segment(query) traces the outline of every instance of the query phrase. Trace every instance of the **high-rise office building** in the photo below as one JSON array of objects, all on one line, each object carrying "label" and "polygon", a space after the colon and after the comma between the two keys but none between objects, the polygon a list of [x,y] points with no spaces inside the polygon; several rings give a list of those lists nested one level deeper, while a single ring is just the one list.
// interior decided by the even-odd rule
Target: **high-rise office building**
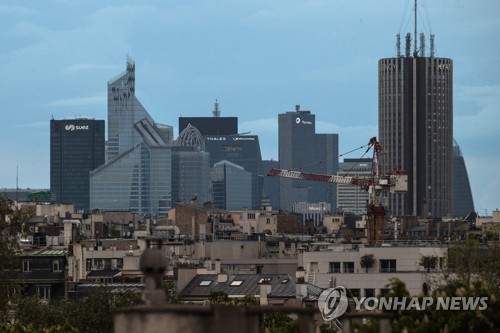
[{"label": "high-rise office building", "polygon": [[90,207],[89,172],[101,165],[105,162],[105,128],[104,120],[82,119],[73,119],[71,120],[51,120],[50,125],[50,186],[51,190],[56,196],[57,201],[63,203],[74,203],[75,210],[81,210],[88,211]]},{"label": "high-rise office building", "polygon": [[468,175],[465,163],[465,161],[458,144],[454,139],[453,154],[453,217],[460,217],[464,218],[470,214],[470,213],[475,211],[474,206],[473,198]]},{"label": "high-rise office building", "polygon": [[405,53],[401,54],[399,47],[399,34],[397,44],[397,57],[381,59],[378,63],[379,79],[379,141],[385,153],[385,172],[395,169],[403,170],[408,173],[408,193],[390,195],[389,200],[390,209],[394,215],[413,215],[435,217],[451,215],[452,211],[453,128],[453,63],[451,59],[434,57],[434,36],[431,35],[430,55],[425,56],[424,37],[421,33],[419,46],[415,40],[411,54],[411,35],[407,33]]},{"label": "high-rise office building", "polygon": [[188,202],[195,201],[203,203],[211,200],[210,193],[210,155],[206,150],[204,140],[200,133],[194,126],[188,125],[179,135],[172,149],[172,202]]},{"label": "high-rise office building", "polygon": [[[316,134],[315,127],[315,115],[308,111],[302,111],[297,104],[295,111],[279,114],[279,158],[280,168],[287,169],[304,168],[302,171],[327,174],[336,174],[338,167],[338,134]],[[333,210],[337,205],[336,198],[336,184],[280,178],[280,209],[292,211],[294,202],[316,203],[321,202],[330,203]]]},{"label": "high-rise office building", "polygon": [[264,203],[269,203],[273,209],[279,208],[280,192],[280,178],[276,177],[270,177],[266,176],[269,171],[274,168],[280,168],[279,161],[269,160],[264,160],[262,161],[264,173],[263,192],[263,197]]},{"label": "high-rise office building", "polygon": [[[337,208],[345,212],[350,212],[358,215],[367,214],[368,194],[367,190],[359,186],[355,186],[348,184],[337,184]],[[339,170],[337,173],[338,176],[342,176],[362,178],[371,178],[372,158],[352,159],[345,158],[343,163],[339,163]]]},{"label": "high-rise office building", "polygon": [[252,174],[240,166],[225,160],[223,160],[215,164],[211,170],[212,194],[214,207],[219,209],[230,210],[236,210],[249,209],[252,202],[251,192],[247,190],[251,188]]},{"label": "high-rise office building", "polygon": [[90,173],[90,209],[131,211],[137,213],[158,216],[165,216],[171,207],[171,147],[173,140],[173,127],[156,123],[135,96],[135,64],[131,59],[127,59],[126,71],[114,79],[108,82],[108,123],[107,162]]},{"label": "high-rise office building", "polygon": [[233,163],[244,168],[245,171],[251,173],[251,186],[246,190],[250,192],[252,200],[251,205],[245,207],[251,209],[259,209],[261,202],[264,177],[264,171],[262,165],[262,160],[258,136],[252,135],[204,135],[206,150],[210,153],[210,165],[212,166],[220,161],[225,160]]}]

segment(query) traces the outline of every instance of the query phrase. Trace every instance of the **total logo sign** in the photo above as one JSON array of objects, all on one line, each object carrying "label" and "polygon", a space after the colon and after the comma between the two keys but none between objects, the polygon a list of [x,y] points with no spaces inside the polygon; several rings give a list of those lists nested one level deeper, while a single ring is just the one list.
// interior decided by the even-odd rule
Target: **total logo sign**
[{"label": "total logo sign", "polygon": [[73,124],[67,124],[69,125],[65,125],[65,130],[67,131],[84,130],[89,130],[89,126],[88,125],[80,126],[76,126]]},{"label": "total logo sign", "polygon": [[295,121],[297,125],[298,124],[312,125],[312,122],[310,121],[301,120],[300,116],[299,118],[298,116]]}]

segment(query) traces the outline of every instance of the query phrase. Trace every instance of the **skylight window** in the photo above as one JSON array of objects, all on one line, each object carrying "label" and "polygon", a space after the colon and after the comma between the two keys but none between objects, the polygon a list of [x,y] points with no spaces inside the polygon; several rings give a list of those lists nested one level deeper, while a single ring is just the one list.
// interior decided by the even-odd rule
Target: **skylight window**
[{"label": "skylight window", "polygon": [[272,278],[261,278],[258,282],[258,284],[266,283],[270,283],[268,282],[272,281]]},{"label": "skylight window", "polygon": [[289,281],[290,280],[286,278],[282,280],[281,283],[284,284],[288,283]]},{"label": "skylight window", "polygon": [[231,282],[230,285],[233,286],[239,286],[244,282],[241,280],[235,280]]},{"label": "skylight window", "polygon": [[200,286],[208,286],[213,282],[210,280],[204,280],[200,282],[199,285]]}]

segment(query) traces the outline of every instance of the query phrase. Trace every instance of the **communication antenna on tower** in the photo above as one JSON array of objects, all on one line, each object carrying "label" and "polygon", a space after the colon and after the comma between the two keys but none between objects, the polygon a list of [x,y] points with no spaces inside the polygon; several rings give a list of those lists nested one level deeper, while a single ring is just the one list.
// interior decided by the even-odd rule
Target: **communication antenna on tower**
[{"label": "communication antenna on tower", "polygon": [[220,112],[218,100],[216,99],[215,103],[214,104],[214,109],[212,113],[213,115],[213,117],[220,117]]},{"label": "communication antenna on tower", "polygon": [[401,37],[399,33],[398,33],[396,37],[397,38],[396,42],[396,46],[397,56],[398,58],[401,57]]},{"label": "communication antenna on tower", "polygon": [[414,50],[413,54],[415,58],[416,57],[418,56],[417,49],[417,0],[415,0],[414,3]]},{"label": "communication antenna on tower", "polygon": [[411,34],[409,33],[407,33],[405,37],[405,55],[406,57],[410,57],[411,47]]},{"label": "communication antenna on tower", "polygon": [[420,33],[420,55],[421,57],[425,57],[425,37],[424,33]]},{"label": "communication antenna on tower", "polygon": [[16,202],[19,201],[19,189],[18,174],[19,174],[18,170],[19,168],[17,164],[16,167]]},{"label": "communication antenna on tower", "polygon": [[430,37],[430,56],[432,59],[435,55],[435,48],[434,39],[435,35],[431,34]]}]

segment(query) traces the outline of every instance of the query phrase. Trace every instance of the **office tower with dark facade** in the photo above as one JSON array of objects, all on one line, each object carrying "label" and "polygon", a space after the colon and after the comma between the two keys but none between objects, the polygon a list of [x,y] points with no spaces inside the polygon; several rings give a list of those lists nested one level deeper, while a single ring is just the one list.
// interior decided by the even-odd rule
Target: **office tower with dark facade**
[{"label": "office tower with dark facade", "polygon": [[90,177],[91,209],[128,211],[156,216],[165,216],[171,207],[171,148],[173,140],[173,127],[156,123],[142,105],[135,95],[135,64],[131,59],[127,59],[126,71],[108,82],[108,122],[107,163],[92,171]]},{"label": "office tower with dark facade", "polygon": [[434,36],[431,34],[430,55],[425,56],[424,37],[421,33],[419,46],[414,40],[412,53],[411,34],[406,34],[405,55],[399,52],[399,34],[397,42],[397,57],[380,59],[378,63],[379,83],[379,140],[385,153],[385,172],[394,169],[405,170],[408,174],[408,193],[391,195],[389,202],[390,209],[394,215],[409,215],[431,217],[439,217],[451,215],[452,211],[453,128],[453,63],[451,59],[434,57]]},{"label": "office tower with dark facade", "polygon": [[259,209],[261,205],[262,192],[264,177],[264,171],[262,165],[262,160],[258,136],[252,135],[204,135],[206,150],[210,153],[210,165],[214,166],[215,164],[224,160],[231,162],[241,167],[246,171],[251,173],[251,187],[247,190],[250,191],[252,200],[251,207],[245,207],[251,209]]},{"label": "office tower with dark facade", "polygon": [[[279,114],[279,155],[280,169],[293,169],[308,166],[301,171],[335,175],[338,168],[338,134],[316,134],[315,127],[315,115],[308,111],[302,111],[297,104],[295,111]],[[336,206],[336,184],[280,178],[280,209],[291,211],[295,202],[304,202],[313,203],[324,202],[330,203],[333,210]]]},{"label": "office tower with dark facade", "polygon": [[50,125],[50,186],[51,190],[56,196],[56,201],[64,203],[74,203],[75,210],[81,210],[88,211],[90,206],[89,172],[103,164],[105,160],[105,125],[104,120],[82,119],[73,119],[71,120],[51,120]]},{"label": "office tower with dark facade", "polygon": [[212,113],[212,117],[179,117],[179,133],[183,131],[188,125],[191,125],[198,129],[199,132],[203,135],[234,135],[238,134],[238,117],[221,117],[220,114],[219,104],[216,99]]},{"label": "office tower with dark facade", "polygon": [[453,211],[452,216],[465,218],[469,214],[475,211],[474,206],[473,198],[468,175],[465,163],[465,161],[458,144],[454,139],[453,152]]}]

